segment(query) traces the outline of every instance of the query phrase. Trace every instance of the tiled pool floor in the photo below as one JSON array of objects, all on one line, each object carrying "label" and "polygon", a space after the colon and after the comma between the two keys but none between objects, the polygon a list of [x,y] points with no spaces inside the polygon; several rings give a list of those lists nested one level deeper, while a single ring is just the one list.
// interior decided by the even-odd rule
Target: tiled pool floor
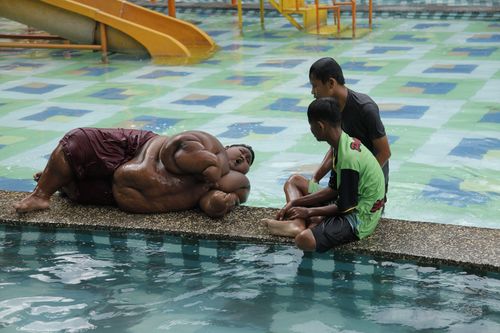
[{"label": "tiled pool floor", "polygon": [[[338,40],[308,35],[298,31],[280,17],[266,18],[266,30],[261,30],[258,17],[245,17],[244,35],[239,34],[236,15],[178,13],[179,18],[194,22],[213,37],[221,48],[214,57],[200,64],[176,67],[156,65],[146,60],[133,60],[121,55],[112,55],[108,65],[101,64],[99,53],[0,49],[0,190],[29,191],[35,186],[30,176],[45,165],[49,154],[66,131],[81,126],[145,128],[167,135],[190,129],[209,131],[225,143],[245,142],[255,147],[257,159],[249,175],[253,189],[247,205],[277,207],[283,206],[282,184],[292,172],[311,174],[327,149],[326,144],[316,142],[310,133],[305,114],[306,108],[312,99],[307,74],[312,62],[321,56],[332,56],[342,64],[349,88],[367,93],[379,104],[392,149],[389,199],[385,217],[393,218],[500,228],[500,23],[492,21],[376,19],[374,31],[364,38],[355,40]],[[19,32],[26,27],[0,19],[0,31]]]}]

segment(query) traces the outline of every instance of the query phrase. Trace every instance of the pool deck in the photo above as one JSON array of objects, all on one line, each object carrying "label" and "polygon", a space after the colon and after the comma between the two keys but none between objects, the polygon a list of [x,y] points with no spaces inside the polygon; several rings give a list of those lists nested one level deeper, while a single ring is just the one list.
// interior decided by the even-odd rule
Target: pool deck
[{"label": "pool deck", "polygon": [[[241,240],[262,243],[293,243],[292,239],[269,235],[267,227],[259,222],[262,218],[273,217],[278,210],[274,208],[248,207],[244,206],[239,207],[222,219],[211,219],[197,211],[190,211],[162,214],[127,214],[114,207],[83,206],[74,204],[56,195],[52,199],[51,210],[19,214],[12,209],[12,204],[27,195],[25,192],[14,192],[0,191],[0,223],[11,225],[30,225],[53,228],[96,229],[156,232],[192,236],[209,239]],[[337,250],[368,254],[390,259],[409,259],[420,264],[461,266],[465,268],[493,271],[500,271],[500,229],[493,229],[387,219],[383,218],[374,234],[369,238],[337,248]]]}]

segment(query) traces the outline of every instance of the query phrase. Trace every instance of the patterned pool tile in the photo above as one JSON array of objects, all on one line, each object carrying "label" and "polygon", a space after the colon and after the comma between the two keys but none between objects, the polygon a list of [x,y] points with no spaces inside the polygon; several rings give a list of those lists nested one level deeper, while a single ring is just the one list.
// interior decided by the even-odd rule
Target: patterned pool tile
[{"label": "patterned pool tile", "polygon": [[25,94],[30,94],[41,95],[49,93],[57,89],[64,88],[66,85],[58,84],[52,84],[40,82],[31,82],[27,83],[14,86],[13,87],[4,89],[4,91],[9,92],[15,92]]},{"label": "patterned pool tile", "polygon": [[86,66],[74,70],[68,71],[68,75],[69,74],[73,76],[88,76],[97,77],[105,75],[113,72],[117,70],[118,69],[110,66],[102,67],[104,66]]},{"label": "patterned pool tile", "polygon": [[445,60],[435,61],[437,60],[427,60],[423,61],[414,61],[396,75],[400,76],[431,77],[436,79],[447,78],[463,78],[466,74],[468,79],[473,79],[482,78],[487,79],[492,77],[496,71],[500,70],[500,65],[494,61],[467,61]]},{"label": "patterned pool tile", "polygon": [[469,43],[495,43],[500,42],[500,33],[494,33],[490,34],[484,33],[482,34],[475,34],[472,36],[468,37],[466,41]]},{"label": "patterned pool tile", "polygon": [[471,166],[477,169],[487,169],[500,171],[500,154],[496,153],[500,148],[500,133],[478,133],[470,131],[446,130],[442,130],[433,134],[416,152],[410,161],[412,162],[444,167],[460,167],[467,168]]},{"label": "patterned pool tile", "polygon": [[299,112],[306,113],[307,111],[307,106],[301,105],[300,105],[302,100],[299,98],[288,98],[284,97],[286,98],[279,98],[269,105],[269,109],[274,111],[293,112]]},{"label": "patterned pool tile", "polygon": [[491,79],[493,80],[488,80],[481,88],[476,90],[476,94],[472,97],[473,100],[480,101],[488,101],[498,103],[500,103],[500,97],[498,93],[499,89],[500,79]]},{"label": "patterned pool tile", "polygon": [[0,60],[0,75],[13,75],[15,76],[38,75],[48,71],[57,70],[67,65],[68,64],[58,64],[51,61],[43,60],[34,60],[23,59],[19,60],[11,61],[4,60]]},{"label": "patterned pool tile", "polygon": [[309,125],[292,118],[279,118],[267,116],[256,117],[230,114],[213,120],[202,126],[200,129],[214,134],[220,138],[223,143],[235,143],[233,136],[241,129],[243,133],[238,135],[238,141],[252,145],[257,151],[277,153],[282,152],[289,148],[292,148],[297,142],[298,138],[303,134],[309,134]]},{"label": "patterned pool tile", "polygon": [[59,97],[79,91],[93,84],[88,82],[63,80],[51,79],[42,79],[34,77],[27,77],[25,78],[0,84],[0,98],[21,99],[47,99]]},{"label": "patterned pool tile", "polygon": [[311,59],[308,57],[283,57],[284,59],[277,59],[265,57],[255,57],[244,62],[239,62],[232,65],[229,69],[236,71],[247,71],[252,72],[256,70],[264,72],[270,71],[271,72],[282,72],[286,73],[290,71],[303,73],[307,73],[311,63]]},{"label": "patterned pool tile", "polygon": [[419,105],[397,104],[379,104],[380,111],[381,115],[384,119],[388,118],[411,119],[421,119],[430,108],[430,106],[426,105]]},{"label": "patterned pool tile", "polygon": [[30,168],[34,171],[29,174],[30,175],[25,175],[25,179],[29,180],[31,181],[33,173],[43,169],[48,161],[47,154],[48,153],[52,152],[57,145],[64,132],[63,131],[57,139],[53,139],[45,143],[26,150],[20,153],[4,159],[0,161],[0,166],[11,168]]},{"label": "patterned pool tile", "polygon": [[26,179],[16,179],[12,178],[0,177],[0,188],[2,188],[2,190],[9,191],[24,191],[28,192],[32,191],[34,185],[34,181]]},{"label": "patterned pool tile", "polygon": [[463,32],[455,34],[445,41],[448,43],[452,43],[460,45],[463,47],[466,46],[478,46],[487,47],[496,46],[500,40],[500,33],[481,33]]},{"label": "patterned pool tile", "polygon": [[378,103],[382,118],[386,124],[395,125],[402,125],[433,128],[440,129],[452,117],[460,111],[465,102],[462,100],[444,101],[420,98],[379,98]]},{"label": "patterned pool tile", "polygon": [[492,151],[494,152],[492,155],[496,152],[500,151],[500,139],[487,137],[483,138],[470,138],[464,137],[449,153],[449,155],[457,156],[481,160]]},{"label": "patterned pool tile", "polygon": [[481,118],[480,122],[487,123],[495,123],[500,125],[500,109],[496,109],[491,111],[486,114]]},{"label": "patterned pool tile", "polygon": [[227,138],[236,139],[244,138],[252,134],[265,135],[277,134],[287,129],[287,127],[281,126],[271,126],[267,125],[262,121],[257,122],[243,122],[230,124],[225,132],[220,133],[218,136],[222,138]]},{"label": "patterned pool tile", "polygon": [[29,115],[22,118],[20,120],[44,121],[48,119],[60,118],[62,117],[71,118],[80,117],[93,111],[89,110],[69,108],[65,108],[57,106],[50,106],[40,112]]},{"label": "patterned pool tile", "polygon": [[464,80],[461,78],[443,78],[437,79],[433,77],[427,78],[423,76],[419,77],[409,75],[407,76],[396,76],[386,81],[384,85],[379,85],[372,90],[372,94],[379,94],[383,96],[398,95],[407,98],[427,98],[439,100],[443,99],[450,100],[462,100],[471,98],[477,93],[484,82],[479,79],[472,79]]},{"label": "patterned pool tile", "polygon": [[66,102],[77,101],[92,104],[107,104],[111,105],[115,104],[124,105],[128,105],[131,103],[139,103],[150,100],[162,94],[160,90],[157,86],[141,85],[131,85],[119,83],[98,83],[72,93],[61,96],[58,100],[62,102]]},{"label": "patterned pool tile", "polygon": [[418,59],[435,47],[434,45],[424,45],[420,46],[406,45],[397,45],[391,44],[381,45],[370,43],[359,45],[357,45],[349,51],[342,53],[342,57],[364,58],[388,60],[389,59]]},{"label": "patterned pool tile", "polygon": [[499,50],[499,48],[497,47],[453,47],[448,53],[447,55],[452,56],[476,57],[489,57],[495,52]]},{"label": "patterned pool tile", "polygon": [[181,119],[158,117],[146,115],[142,115],[134,118],[130,121],[130,125],[134,124],[134,127],[137,128],[153,131],[161,133],[170,128],[178,123]]},{"label": "patterned pool tile", "polygon": [[183,89],[173,91],[168,94],[144,103],[140,106],[147,107],[149,106],[161,109],[179,110],[196,113],[198,112],[229,113],[236,110],[244,104],[262,94],[261,92],[253,92],[245,91],[239,92],[237,97],[231,90],[207,89]]},{"label": "patterned pool tile", "polygon": [[177,104],[193,106],[198,107],[206,107],[215,108],[225,101],[231,98],[229,95],[219,95],[197,94],[189,94],[180,99],[172,101],[173,104]]},{"label": "patterned pool tile", "polygon": [[102,119],[106,118],[123,109],[123,107],[115,106],[108,106],[92,104],[70,103],[63,103],[43,102],[37,104],[16,110],[0,117],[0,123],[5,124],[12,128],[21,128],[41,130],[48,128],[52,130],[66,132],[73,128],[81,126],[89,126]]},{"label": "patterned pool tile", "polygon": [[420,22],[413,20],[409,20],[391,29],[393,31],[408,31],[431,32],[458,32],[465,31],[470,25],[464,21],[460,22],[461,21],[430,21],[432,20]]},{"label": "patterned pool tile", "polygon": [[484,204],[489,201],[489,196],[480,192],[463,190],[460,186],[463,181],[464,180],[455,178],[451,179],[432,178],[424,189],[422,193],[424,197],[433,200],[444,203],[450,206],[462,207],[466,207],[470,205],[479,205]]},{"label": "patterned pool tile", "polygon": [[270,52],[275,49],[285,46],[287,44],[280,43],[258,42],[249,42],[244,40],[236,41],[227,40],[220,43],[219,42],[219,46],[223,51],[232,52],[236,51],[241,54],[250,55],[261,55],[259,54]]},{"label": "patterned pool tile", "polygon": [[124,83],[132,85],[141,84],[148,84],[157,86],[177,88],[187,87],[201,80],[207,76],[219,72],[214,69],[209,69],[189,67],[172,67],[168,66],[159,68],[157,67],[148,65],[123,74],[107,81],[108,82]]}]

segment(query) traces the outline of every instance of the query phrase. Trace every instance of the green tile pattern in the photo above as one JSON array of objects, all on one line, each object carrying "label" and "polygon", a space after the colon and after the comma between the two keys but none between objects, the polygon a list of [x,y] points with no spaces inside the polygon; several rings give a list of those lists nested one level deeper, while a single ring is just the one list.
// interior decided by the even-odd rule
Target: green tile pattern
[{"label": "green tile pattern", "polygon": [[[237,17],[226,14],[183,11],[178,13],[179,18],[195,22],[215,39],[220,49],[211,59],[196,65],[172,66],[156,65],[147,60],[135,60],[123,55],[111,55],[109,65],[100,64],[100,54],[82,51],[14,50],[0,49],[0,189],[29,191],[34,186],[31,175],[44,166],[50,153],[65,132],[79,126],[147,128],[166,135],[190,129],[204,130],[214,134],[225,144],[240,142],[251,144],[257,152],[257,159],[249,175],[253,189],[247,205],[277,207],[284,205],[282,186],[289,175],[296,172],[311,175],[327,148],[326,144],[316,142],[309,132],[305,111],[312,99],[307,74],[312,61],[324,56],[333,56],[344,66],[348,87],[367,93],[379,104],[392,149],[389,198],[386,217],[496,228],[500,226],[500,25],[490,21],[375,18],[375,29],[362,39],[339,40],[306,34],[296,30],[283,17],[266,17],[265,31],[261,29],[258,16],[246,15],[243,34],[237,29]],[[0,19],[0,30],[20,33],[26,27]]]}]

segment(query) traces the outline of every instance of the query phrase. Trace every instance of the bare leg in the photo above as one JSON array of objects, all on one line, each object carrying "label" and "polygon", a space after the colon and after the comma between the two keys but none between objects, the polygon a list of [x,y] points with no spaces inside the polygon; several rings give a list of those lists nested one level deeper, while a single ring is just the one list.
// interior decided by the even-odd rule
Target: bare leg
[{"label": "bare leg", "polygon": [[[301,219],[289,220],[282,220],[265,218],[260,221],[265,224],[266,224],[271,234],[280,236],[291,237],[295,237],[303,231],[306,227],[305,221]],[[287,180],[284,186],[284,190],[287,202],[304,196],[308,194],[308,180],[304,177],[295,173]]]},{"label": "bare leg", "polygon": [[304,221],[300,219],[292,220],[287,220],[285,221],[265,218],[260,221],[267,225],[270,233],[274,235],[294,238],[299,234],[305,229],[305,225]]},{"label": "bare leg", "polygon": [[304,251],[315,251],[316,249],[316,240],[310,228],[307,229],[303,231],[295,237],[295,242],[298,248]]},{"label": "bare leg", "polygon": [[18,213],[22,213],[36,210],[40,210],[49,208],[50,202],[50,197],[58,190],[73,181],[73,173],[65,157],[60,145],[59,144],[52,153],[46,166],[39,178],[38,183],[32,193],[22,200],[14,204],[13,206]]},{"label": "bare leg", "polygon": [[309,181],[303,176],[298,174],[293,174],[295,175],[290,176],[288,180],[284,183],[284,190],[287,202],[304,196],[308,194]]}]

